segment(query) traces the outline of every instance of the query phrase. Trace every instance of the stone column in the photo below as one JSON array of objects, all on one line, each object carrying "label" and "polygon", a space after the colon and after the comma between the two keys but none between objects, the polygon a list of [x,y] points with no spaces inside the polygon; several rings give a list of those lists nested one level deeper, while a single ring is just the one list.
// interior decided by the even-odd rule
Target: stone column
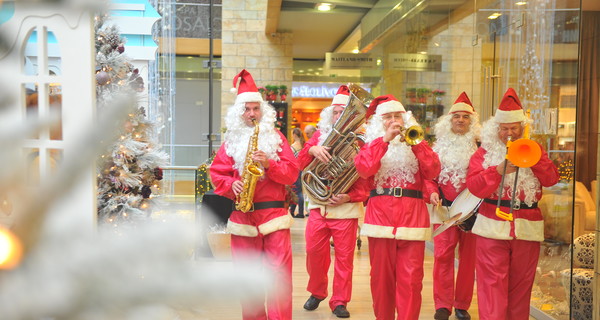
[{"label": "stone column", "polygon": [[[222,70],[221,115],[226,116],[227,108],[235,102],[235,95],[230,92],[233,77],[243,69],[248,70],[252,75],[258,87],[269,85],[286,85],[291,93],[293,56],[292,33],[279,33],[265,34],[266,21],[268,0],[229,0],[223,1],[222,14]],[[221,128],[224,128],[224,116],[221,120]],[[289,93],[287,101],[292,101]]]}]

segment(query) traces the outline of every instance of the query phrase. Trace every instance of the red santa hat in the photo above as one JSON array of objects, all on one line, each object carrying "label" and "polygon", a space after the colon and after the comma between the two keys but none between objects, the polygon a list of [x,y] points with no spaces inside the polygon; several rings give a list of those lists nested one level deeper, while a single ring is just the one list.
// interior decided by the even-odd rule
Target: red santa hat
[{"label": "red santa hat", "polygon": [[378,115],[382,115],[387,113],[398,112],[406,112],[402,104],[392,95],[383,95],[373,99],[366,113],[366,118],[368,118],[374,114]]},{"label": "red santa hat", "polygon": [[466,112],[471,114],[475,113],[475,111],[469,98],[465,92],[462,92],[458,98],[456,100],[450,109],[451,110],[447,114],[452,114],[458,112]]},{"label": "red santa hat", "polygon": [[521,103],[514,89],[513,88],[509,88],[504,95],[502,99],[494,117],[496,123],[508,123],[521,122],[526,120],[526,117],[522,107]]},{"label": "red santa hat", "polygon": [[[262,95],[258,91],[257,87],[251,75],[247,70],[243,69],[240,73],[235,76],[233,80],[233,88],[230,90],[234,93],[238,92],[235,103],[256,102],[263,102]],[[240,80],[239,84],[236,90],[236,85],[239,78]]]},{"label": "red santa hat", "polygon": [[350,98],[350,91],[347,85],[341,85],[338,90],[332,101],[331,105],[334,106],[341,106],[345,107],[347,105]]}]

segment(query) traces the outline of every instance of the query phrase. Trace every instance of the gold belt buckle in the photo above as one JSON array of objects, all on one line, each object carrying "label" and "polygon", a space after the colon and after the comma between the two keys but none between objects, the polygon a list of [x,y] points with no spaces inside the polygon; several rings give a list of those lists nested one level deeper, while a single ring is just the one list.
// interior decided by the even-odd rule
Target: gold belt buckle
[{"label": "gold belt buckle", "polygon": [[[402,197],[403,195],[403,189],[401,187],[397,187],[393,189],[393,196],[396,197]],[[400,190],[399,191],[399,192],[396,191]]]}]

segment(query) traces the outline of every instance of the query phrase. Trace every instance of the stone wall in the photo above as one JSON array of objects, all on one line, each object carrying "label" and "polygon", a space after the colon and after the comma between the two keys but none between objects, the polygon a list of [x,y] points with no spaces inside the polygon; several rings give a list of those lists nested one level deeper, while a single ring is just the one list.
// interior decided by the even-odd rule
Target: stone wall
[{"label": "stone wall", "polygon": [[[228,107],[234,103],[235,95],[230,92],[233,77],[243,69],[249,70],[258,86],[273,85],[286,85],[291,93],[293,57],[293,38],[291,33],[279,33],[265,34],[268,0],[230,0],[223,2],[222,13],[222,71],[221,114],[226,115]],[[225,124],[222,118],[221,127]],[[289,103],[292,95],[288,95]]]}]

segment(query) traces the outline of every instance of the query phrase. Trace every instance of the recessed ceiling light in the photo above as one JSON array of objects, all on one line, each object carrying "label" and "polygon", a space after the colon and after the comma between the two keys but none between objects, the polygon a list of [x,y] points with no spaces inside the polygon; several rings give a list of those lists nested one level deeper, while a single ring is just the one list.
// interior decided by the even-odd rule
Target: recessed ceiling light
[{"label": "recessed ceiling light", "polygon": [[527,3],[526,1],[519,1],[515,3],[515,4],[519,6],[524,5],[528,4]]},{"label": "recessed ceiling light", "polygon": [[322,12],[329,11],[334,8],[334,5],[330,3],[317,3],[315,6],[315,8],[319,11],[324,11]]},{"label": "recessed ceiling light", "polygon": [[495,12],[497,13],[494,13],[489,16],[488,15],[488,19],[493,20],[491,19],[496,19],[503,14],[499,13]]},{"label": "recessed ceiling light", "polygon": [[352,52],[352,53],[356,54],[360,52],[359,49],[355,48],[357,49],[353,49]]},{"label": "recessed ceiling light", "polygon": [[421,54],[425,55],[428,53],[426,51],[422,51],[418,53]]}]

